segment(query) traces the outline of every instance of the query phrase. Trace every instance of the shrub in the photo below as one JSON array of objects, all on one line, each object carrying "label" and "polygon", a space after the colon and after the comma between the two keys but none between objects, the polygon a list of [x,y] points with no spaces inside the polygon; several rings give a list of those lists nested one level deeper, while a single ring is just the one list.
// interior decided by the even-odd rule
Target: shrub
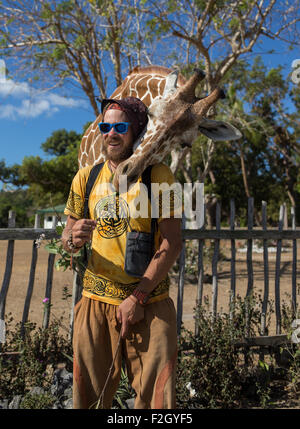
[{"label": "shrub", "polygon": [[33,394],[27,393],[24,397],[21,403],[21,408],[24,409],[45,409],[52,408],[57,399],[52,395],[48,393],[37,394]]},{"label": "shrub", "polygon": [[52,322],[47,329],[36,328],[36,324],[29,322],[25,324],[24,329],[21,329],[21,323],[17,324],[14,329],[10,329],[11,318],[7,325],[6,343],[2,347],[2,353],[0,356],[0,398],[11,398],[15,395],[22,394],[26,394],[32,386],[48,387],[52,380],[53,371],[56,365],[61,362],[66,362],[69,371],[72,371],[72,364],[71,360],[72,352],[72,347],[69,340],[62,336],[60,332],[60,321]]},{"label": "shrub", "polygon": [[[210,314],[206,313],[203,308],[197,308],[197,319],[200,329],[197,337],[187,330],[183,336],[182,349],[188,344],[192,351],[191,354],[186,355],[183,350],[179,353],[178,366],[178,380],[180,380],[177,386],[178,391],[177,396],[179,407],[214,408],[231,408],[237,404],[240,395],[241,389],[240,379],[241,375],[241,369],[239,363],[239,354],[233,344],[232,325],[228,317],[217,316],[213,322]],[[188,381],[196,392],[192,398],[187,388]]]},{"label": "shrub", "polygon": [[254,351],[239,349],[235,344],[245,336],[245,332],[252,334],[256,332],[260,321],[258,308],[256,299],[252,296],[243,300],[237,299],[234,313],[231,318],[228,314],[212,315],[205,306],[196,307],[195,314],[196,322],[199,328],[197,336],[190,331],[184,330],[179,346],[179,353],[177,375],[177,403],[180,408],[234,408],[243,406],[243,398],[247,400],[247,396],[256,399],[261,406],[267,406],[269,397],[270,369],[266,363],[254,359]]}]

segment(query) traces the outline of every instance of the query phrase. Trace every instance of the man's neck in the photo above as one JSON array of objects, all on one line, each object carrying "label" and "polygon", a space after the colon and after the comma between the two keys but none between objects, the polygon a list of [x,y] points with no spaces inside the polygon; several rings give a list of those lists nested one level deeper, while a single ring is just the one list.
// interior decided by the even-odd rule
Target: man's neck
[{"label": "man's neck", "polygon": [[109,169],[113,172],[115,172],[116,169],[118,165],[119,164],[114,162],[110,160],[108,162]]}]

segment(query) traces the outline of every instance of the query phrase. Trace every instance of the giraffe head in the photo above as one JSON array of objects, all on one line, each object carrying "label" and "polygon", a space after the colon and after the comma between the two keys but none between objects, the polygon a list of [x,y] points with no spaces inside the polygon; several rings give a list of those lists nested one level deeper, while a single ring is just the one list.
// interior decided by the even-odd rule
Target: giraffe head
[{"label": "giraffe head", "polygon": [[176,87],[177,77],[177,72],[172,73],[167,77],[165,88],[163,95],[156,98],[151,105],[148,112],[149,119],[146,132],[139,141],[135,143],[133,153],[129,158],[118,165],[114,177],[114,185],[118,190],[119,177],[126,174],[128,187],[136,182],[143,172],[146,167],[163,161],[164,159],[178,144],[190,146],[199,134],[199,128],[205,119],[205,116],[210,107],[220,98],[225,97],[222,89],[216,88],[207,97],[200,99],[195,96],[195,90],[199,82],[204,78],[204,74],[197,69],[194,74],[184,85],[177,89]]}]

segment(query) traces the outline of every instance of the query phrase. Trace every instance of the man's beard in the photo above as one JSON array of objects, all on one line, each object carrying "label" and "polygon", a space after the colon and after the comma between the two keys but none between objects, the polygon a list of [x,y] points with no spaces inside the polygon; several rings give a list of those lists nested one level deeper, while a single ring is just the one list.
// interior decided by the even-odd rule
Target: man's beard
[{"label": "man's beard", "polygon": [[133,151],[132,145],[124,145],[121,151],[115,154],[107,150],[110,143],[117,142],[121,142],[121,144],[124,144],[122,140],[117,137],[118,138],[113,137],[115,138],[108,138],[104,143],[103,141],[103,146],[102,150],[105,157],[108,160],[119,163],[127,159],[132,155]]}]

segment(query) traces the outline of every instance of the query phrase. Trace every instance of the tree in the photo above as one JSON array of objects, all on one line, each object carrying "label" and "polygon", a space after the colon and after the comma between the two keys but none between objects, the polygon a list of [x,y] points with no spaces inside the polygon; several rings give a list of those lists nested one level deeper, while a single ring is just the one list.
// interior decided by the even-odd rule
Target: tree
[{"label": "tree", "polygon": [[[140,14],[131,2],[108,0],[64,0],[59,2],[52,0],[33,0],[24,2],[20,0],[8,0],[0,4],[0,50],[6,58],[14,58],[19,72],[23,69],[26,74],[26,79],[30,78],[32,83],[42,86],[41,78],[44,78],[48,88],[58,88],[63,85],[72,83],[86,95],[97,117],[99,113],[97,97],[106,98],[108,83],[114,87],[120,85],[124,76],[121,71],[126,70],[141,61],[144,50],[142,43],[146,39],[139,24]],[[134,53],[136,44],[138,48],[138,54]],[[114,76],[114,83],[110,77]]]},{"label": "tree", "polygon": [[251,52],[262,37],[269,38],[273,40],[280,39],[285,41],[290,45],[299,46],[299,29],[297,24],[300,20],[298,2],[291,1],[263,0],[259,2],[251,0],[235,0],[226,2],[218,0],[173,0],[163,3],[152,0],[144,3],[144,9],[149,15],[148,25],[159,34],[173,35],[177,39],[185,40],[189,63],[202,63],[205,71],[208,89],[210,91],[222,81],[224,77],[240,57]]},{"label": "tree", "polygon": [[58,204],[65,202],[68,196],[71,182],[78,169],[77,156],[81,139],[81,135],[73,131],[68,132],[63,129],[54,132],[41,146],[47,155],[52,158],[44,160],[38,156],[30,156],[24,158],[21,165],[15,165],[11,167],[6,167],[3,161],[0,165],[0,180],[21,188],[27,186],[27,194],[35,209]]},{"label": "tree", "polygon": [[[163,2],[152,0],[63,0],[59,2],[52,0],[32,0],[25,2],[18,0],[7,0],[0,4],[0,52],[10,58],[16,58],[17,68],[26,67],[26,75],[33,79],[43,75],[49,86],[58,88],[64,84],[73,82],[79,93],[83,92],[88,99],[96,116],[99,112],[97,97],[106,97],[108,88],[116,89],[131,66],[154,62],[168,66],[177,66],[188,76],[195,65],[206,71],[206,92],[218,85],[225,85],[230,89],[227,79],[239,61],[255,50],[264,40],[271,40],[275,49],[277,40],[286,43],[287,48],[299,46],[299,3],[292,0],[227,0],[170,0]],[[202,163],[198,164],[196,180],[203,180],[207,177],[214,181],[211,165],[216,147],[214,141],[202,139]],[[211,116],[227,114],[226,120],[231,118],[246,131],[250,129],[247,119],[253,120],[254,116],[247,116],[239,108],[238,97],[235,98],[237,119],[226,109],[226,103],[220,104],[219,113],[214,110],[210,112]],[[171,163],[174,172],[181,166],[186,177],[191,177],[191,156],[187,149],[181,152],[173,151]],[[283,144],[282,135],[275,140],[275,127],[272,128],[273,136],[268,141],[285,160],[294,158],[294,153],[287,152],[287,140]],[[246,192],[250,193],[249,178],[246,170],[245,153],[247,137],[238,147]],[[259,121],[258,112],[267,112],[268,101],[266,97],[257,104],[255,121]],[[290,118],[282,116],[281,127],[287,124]],[[285,164],[286,172],[291,172],[291,164]],[[241,85],[247,84],[240,73]],[[294,96],[299,104],[299,95],[295,92]],[[265,127],[267,122],[263,122],[258,126]],[[159,46],[159,51],[155,52],[154,46]],[[289,190],[295,185],[290,181]],[[292,133],[288,141],[293,142]],[[245,87],[232,90],[242,91]],[[43,85],[37,79],[37,85]],[[282,109],[282,115],[288,114]],[[277,103],[276,110],[281,106]],[[35,167],[39,168],[37,160]]]},{"label": "tree", "polygon": [[[237,206],[237,211],[241,211],[241,207],[247,207],[247,197],[254,197],[256,223],[260,223],[258,212],[261,208],[261,201],[265,199],[275,212],[270,217],[272,221],[277,219],[279,211],[279,205],[290,200],[290,205],[297,206],[300,194],[297,188],[300,144],[297,132],[299,117],[297,109],[297,99],[294,88],[289,94],[289,82],[283,77],[281,67],[268,70],[263,63],[258,56],[251,65],[244,61],[239,61],[231,70],[224,83],[227,90],[227,101],[221,105],[220,117],[224,117],[243,131],[243,138],[235,142],[219,142],[212,156],[211,168],[206,179],[206,192],[218,197],[222,197],[222,203],[224,214],[229,217],[229,200],[234,196]],[[193,145],[190,159],[182,166],[187,181],[195,181],[199,175],[198,169],[205,161],[203,151],[203,142],[200,140]]]},{"label": "tree", "polygon": [[[253,0],[235,0],[226,2],[218,0],[171,0],[166,3],[151,0],[143,2],[143,11],[148,14],[147,24],[156,35],[173,37],[175,47],[177,45],[176,40],[185,42],[186,57],[177,57],[179,67],[189,71],[192,63],[200,66],[206,72],[206,90],[211,91],[216,85],[223,85],[227,75],[237,62],[255,49],[260,42],[267,39],[272,40],[276,49],[276,39],[285,42],[290,47],[299,46],[300,41],[298,24],[300,20],[299,3],[292,0],[283,1],[273,0],[262,0],[258,2]],[[209,140],[202,146],[206,153],[204,167],[198,170],[198,180],[202,180],[209,174],[212,157],[215,150],[215,143]],[[172,152],[176,162],[181,162],[181,157],[178,157],[178,153]],[[215,116],[216,110],[212,108],[210,115]],[[186,156],[186,152],[182,156]]]},{"label": "tree", "polygon": [[30,222],[29,217],[31,207],[33,203],[32,198],[28,195],[27,190],[23,189],[11,190],[6,190],[2,189],[0,192],[0,228],[7,228],[8,224],[8,215],[10,210],[13,210],[16,214],[16,227],[23,227],[30,226]]}]

